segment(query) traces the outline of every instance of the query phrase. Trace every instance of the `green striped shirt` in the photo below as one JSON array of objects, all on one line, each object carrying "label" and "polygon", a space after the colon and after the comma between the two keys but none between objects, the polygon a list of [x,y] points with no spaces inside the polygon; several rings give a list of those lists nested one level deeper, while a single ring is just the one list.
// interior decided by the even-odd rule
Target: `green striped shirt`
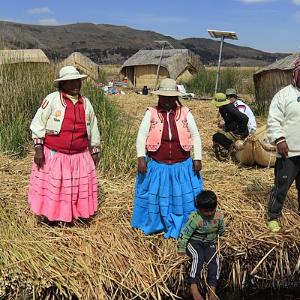
[{"label": "green striped shirt", "polygon": [[216,242],[218,235],[223,235],[225,230],[224,218],[219,209],[217,209],[215,214],[213,218],[209,220],[203,219],[199,211],[196,211],[190,214],[189,218],[187,222],[181,231],[180,236],[178,240],[178,253],[185,253],[187,244],[191,240],[195,240],[203,242],[205,244],[211,244]]}]

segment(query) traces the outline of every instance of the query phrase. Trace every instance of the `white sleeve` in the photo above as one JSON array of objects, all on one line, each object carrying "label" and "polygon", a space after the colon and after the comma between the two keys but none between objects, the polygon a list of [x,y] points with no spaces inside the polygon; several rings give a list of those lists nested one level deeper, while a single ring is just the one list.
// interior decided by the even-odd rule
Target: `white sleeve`
[{"label": "white sleeve", "polygon": [[98,148],[96,147],[100,146],[100,135],[98,125],[97,118],[94,111],[93,107],[89,100],[90,111],[91,109],[90,120],[90,125],[91,129],[90,136],[90,146],[93,148]]},{"label": "white sleeve", "polygon": [[191,134],[194,146],[194,150],[193,148],[194,154],[194,160],[202,160],[202,144],[200,135],[196,124],[193,116],[191,112],[188,112],[187,116],[188,126],[189,130]]},{"label": "white sleeve", "polygon": [[46,125],[52,109],[51,106],[52,99],[47,96],[43,101],[41,105],[38,109],[30,125],[30,129],[32,132],[32,139],[44,139],[46,132]]},{"label": "white sleeve", "polygon": [[273,98],[271,103],[270,105],[268,117],[267,122],[267,136],[270,142],[270,143],[274,144],[276,139],[280,138],[281,137],[285,137],[285,133],[283,129],[284,113],[285,100],[284,93],[283,93],[279,91]]},{"label": "white sleeve", "polygon": [[150,125],[150,118],[151,114],[149,110],[147,110],[141,123],[139,128],[137,137],[136,142],[137,157],[145,157],[146,155],[146,140],[149,133]]}]

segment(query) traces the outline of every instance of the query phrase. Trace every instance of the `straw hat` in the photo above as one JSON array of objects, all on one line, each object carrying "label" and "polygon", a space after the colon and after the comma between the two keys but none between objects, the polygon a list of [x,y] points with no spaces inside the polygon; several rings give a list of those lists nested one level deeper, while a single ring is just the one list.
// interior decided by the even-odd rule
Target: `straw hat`
[{"label": "straw hat", "polygon": [[227,99],[226,95],[223,93],[216,93],[213,98],[212,103],[214,105],[217,107],[220,107],[231,103],[229,99]]},{"label": "straw hat", "polygon": [[60,81],[74,80],[79,79],[85,79],[89,76],[88,75],[82,74],[80,74],[78,70],[73,66],[64,66],[66,67],[62,67],[59,72],[59,78],[55,79],[54,81],[54,85],[57,86]]},{"label": "straw hat", "polygon": [[168,96],[182,96],[183,94],[178,91],[176,82],[174,79],[166,78],[161,81],[159,89],[155,91],[151,92],[151,93],[155,95]]}]

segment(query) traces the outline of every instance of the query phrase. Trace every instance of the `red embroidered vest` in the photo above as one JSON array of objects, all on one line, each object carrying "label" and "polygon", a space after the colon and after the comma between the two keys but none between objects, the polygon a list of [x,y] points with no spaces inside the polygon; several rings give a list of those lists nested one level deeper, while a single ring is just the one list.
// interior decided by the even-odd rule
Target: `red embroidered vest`
[{"label": "red embroidered vest", "polygon": [[[146,140],[146,149],[150,152],[154,152],[158,150],[161,144],[161,141],[163,129],[163,118],[159,112],[158,113],[157,107],[149,107],[150,115],[151,113],[150,120],[150,128],[148,136]],[[178,106],[176,110],[175,121],[179,139],[181,147],[184,151],[189,151],[192,149],[193,145],[192,137],[188,128],[187,115],[189,111],[188,107],[182,106]]]},{"label": "red embroidered vest", "polygon": [[59,135],[52,135],[47,133],[45,137],[44,144],[49,148],[56,151],[68,154],[73,154],[83,152],[89,147],[86,125],[86,118],[85,114],[84,105],[82,99],[78,100],[74,105],[70,99],[68,99],[64,94],[64,98],[66,105],[66,109],[61,129]]}]

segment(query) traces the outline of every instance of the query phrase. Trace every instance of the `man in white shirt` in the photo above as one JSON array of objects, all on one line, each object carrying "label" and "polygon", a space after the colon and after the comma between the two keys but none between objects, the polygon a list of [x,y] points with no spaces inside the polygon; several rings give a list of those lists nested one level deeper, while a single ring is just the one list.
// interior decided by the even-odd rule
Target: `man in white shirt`
[{"label": "man in white shirt", "polygon": [[240,111],[248,116],[248,126],[249,134],[254,134],[256,130],[257,126],[255,116],[250,107],[246,104],[240,99],[238,98],[236,90],[232,88],[230,88],[226,90],[226,95],[227,99],[229,99],[231,103],[233,103],[236,108]]},{"label": "man in white shirt", "polygon": [[267,136],[271,143],[276,144],[277,152],[277,157],[275,167],[275,177],[274,186],[270,198],[268,208],[268,227],[273,232],[278,232],[281,228],[281,224],[277,221],[280,216],[287,193],[295,179],[298,195],[298,211],[300,211],[300,136],[299,132],[300,118],[300,58],[295,63],[293,71],[292,83],[279,91],[273,98],[270,106],[267,124]]}]

